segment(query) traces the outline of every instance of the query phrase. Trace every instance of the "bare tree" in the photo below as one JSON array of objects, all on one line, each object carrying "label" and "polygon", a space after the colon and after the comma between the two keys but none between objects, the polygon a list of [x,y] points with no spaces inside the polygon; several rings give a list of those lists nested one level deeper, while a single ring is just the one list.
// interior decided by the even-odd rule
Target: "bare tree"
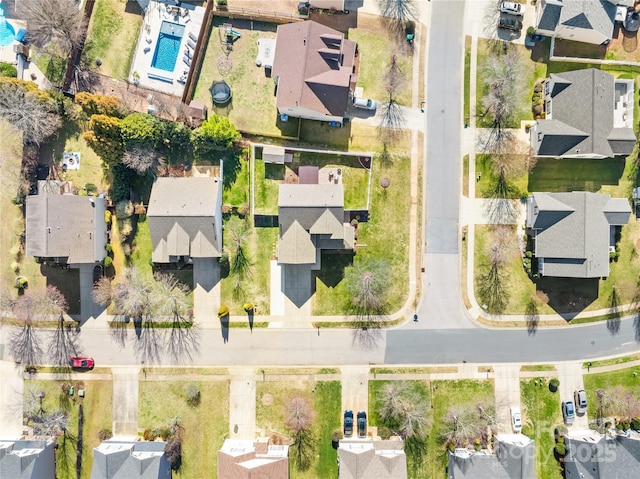
[{"label": "bare tree", "polygon": [[483,425],[479,419],[477,411],[467,406],[459,405],[453,405],[450,409],[443,423],[445,427],[442,434],[444,439],[448,442],[453,442],[457,444],[461,444],[465,441],[471,442],[480,437]]},{"label": "bare tree", "polygon": [[382,395],[378,398],[377,410],[383,423],[392,430],[396,430],[405,440],[413,438],[420,439],[425,439],[429,418],[426,402],[422,398],[419,393],[405,384],[407,383],[402,382],[400,383],[390,383],[385,386],[382,391]]},{"label": "bare tree", "polygon": [[68,368],[68,361],[70,357],[78,355],[78,347],[76,337],[70,328],[66,327],[65,316],[68,310],[67,300],[61,292],[54,286],[47,286],[45,297],[42,304],[41,313],[45,316],[56,320],[56,329],[55,329],[48,347],[48,356],[54,365],[61,367]]},{"label": "bare tree", "polygon": [[352,309],[357,318],[357,325],[361,327],[375,326],[381,316],[385,314],[387,305],[387,289],[389,284],[387,279],[390,272],[388,265],[385,261],[380,261],[368,260],[370,261],[358,263],[348,270],[345,275],[346,286],[350,299]]},{"label": "bare tree", "polygon": [[381,15],[388,18],[396,20],[399,23],[404,23],[412,20],[417,22],[418,16],[418,11],[415,3],[411,0],[378,0],[378,5]]},{"label": "bare tree", "polygon": [[506,273],[503,266],[510,261],[517,252],[517,244],[513,229],[507,226],[497,226],[492,229],[487,248],[487,264],[483,265],[484,272],[480,277],[478,289],[480,298],[485,304],[489,312],[496,313],[500,313],[504,311],[508,301],[508,292],[506,288]]},{"label": "bare tree", "polygon": [[310,430],[312,426],[315,414],[305,398],[299,396],[295,396],[285,404],[285,416],[284,423],[296,434],[303,430]]},{"label": "bare tree", "polygon": [[136,146],[132,149],[124,152],[122,156],[122,163],[131,169],[135,171],[140,175],[155,175],[160,167],[164,166],[165,162],[164,158],[157,151],[150,148]]},{"label": "bare tree", "polygon": [[42,363],[43,355],[43,351],[40,338],[36,332],[34,324],[36,307],[34,298],[30,295],[24,295],[13,303],[13,313],[19,323],[10,334],[9,341],[9,351],[15,362],[23,365],[26,367],[34,367]]},{"label": "bare tree", "polygon": [[525,82],[522,81],[522,69],[520,65],[519,50],[510,47],[505,53],[494,53],[487,58],[487,62],[482,70],[489,89],[482,99],[484,110],[481,114],[481,119],[488,115],[490,126],[481,139],[480,144],[483,151],[488,152],[501,151],[501,143],[511,141],[512,135],[507,129],[518,111],[519,100],[522,96],[522,89]]},{"label": "bare tree", "polygon": [[55,105],[49,100],[38,94],[27,89],[24,84],[17,82],[0,81],[0,118],[4,118],[15,128],[23,133],[23,143],[33,143],[38,145],[56,132],[60,126],[60,118],[55,112]]},{"label": "bare tree", "polygon": [[188,313],[189,307],[187,296],[189,292],[187,286],[179,282],[172,274],[158,273],[155,276],[156,283],[153,293],[154,297],[153,302],[158,315],[171,317],[172,324],[167,340],[167,351],[170,357],[176,362],[191,361],[195,353],[199,352],[199,332],[191,317]]},{"label": "bare tree", "polygon": [[111,280],[105,276],[103,276],[94,284],[92,294],[94,301],[102,306],[107,307],[111,304],[112,298],[112,289]]},{"label": "bare tree", "polygon": [[82,13],[76,0],[21,0],[17,4],[17,14],[28,24],[29,32],[29,39],[32,44],[40,48],[44,47],[52,43],[64,54],[68,55],[74,47],[80,46],[84,38],[85,30]]},{"label": "bare tree", "polygon": [[598,394],[598,396],[601,401],[602,410],[605,415],[616,416],[629,420],[640,415],[640,399],[631,392],[625,389],[621,386],[617,386]]}]

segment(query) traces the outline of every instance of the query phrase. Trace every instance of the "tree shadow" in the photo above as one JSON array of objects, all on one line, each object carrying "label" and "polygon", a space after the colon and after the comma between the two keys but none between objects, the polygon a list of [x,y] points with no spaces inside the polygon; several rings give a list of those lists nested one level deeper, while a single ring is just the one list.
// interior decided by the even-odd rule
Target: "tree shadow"
[{"label": "tree shadow", "polygon": [[248,321],[250,330],[252,333],[254,321],[254,310],[250,310],[247,314],[248,314]]},{"label": "tree shadow", "polygon": [[503,198],[492,198],[485,201],[483,209],[483,214],[488,220],[490,224],[513,224],[517,222],[518,212],[516,200]]},{"label": "tree shadow", "polygon": [[168,335],[166,343],[166,347],[168,355],[172,362],[177,363],[191,362],[196,354],[200,352],[200,331],[197,325],[191,321],[183,318],[175,318]]},{"label": "tree shadow", "polygon": [[548,305],[564,318],[568,322],[585,309],[598,298],[599,287],[599,278],[565,278],[543,277],[537,280],[537,289],[542,291],[548,295],[549,300]]},{"label": "tree shadow", "polygon": [[365,350],[373,350],[379,345],[383,338],[383,334],[379,324],[372,322],[367,322],[366,326],[357,323],[352,331],[352,346]]},{"label": "tree shadow", "polygon": [[538,306],[534,299],[532,297],[525,310],[525,315],[527,327],[528,334],[531,336],[536,334],[540,318]]},{"label": "tree shadow", "polygon": [[230,327],[229,320],[229,315],[226,315],[220,318],[221,328],[221,333],[223,340],[224,344],[228,343],[229,337],[229,331]]},{"label": "tree shadow", "polygon": [[610,313],[613,317],[608,318],[606,324],[608,330],[612,336],[618,335],[620,328],[621,320],[619,316],[619,301],[617,292],[615,287],[613,287],[609,302]]},{"label": "tree shadow", "polygon": [[634,335],[636,342],[640,343],[640,310],[638,311],[637,311],[634,317],[633,323]]},{"label": "tree shadow", "polygon": [[160,330],[156,328],[152,320],[146,320],[142,322],[140,335],[138,337],[138,346],[136,349],[136,354],[141,363],[152,364],[160,363],[160,355],[162,351],[163,340],[163,336]]},{"label": "tree shadow", "polygon": [[130,321],[129,317],[121,315],[115,315],[109,323],[109,329],[112,340],[121,348],[124,348],[126,344],[127,332],[127,326]]}]

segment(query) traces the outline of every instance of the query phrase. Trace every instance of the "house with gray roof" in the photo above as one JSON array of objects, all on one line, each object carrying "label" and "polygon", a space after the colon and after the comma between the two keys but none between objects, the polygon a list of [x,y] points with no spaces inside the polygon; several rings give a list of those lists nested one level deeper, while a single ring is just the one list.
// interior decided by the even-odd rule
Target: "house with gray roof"
[{"label": "house with gray roof", "polygon": [[539,0],[536,4],[534,25],[538,34],[551,37],[599,45],[608,43],[613,36],[616,13],[618,6],[625,7],[633,6],[634,0]]},{"label": "house with gray roof", "polygon": [[355,236],[354,229],[345,217],[344,204],[344,189],[342,184],[283,184],[279,187],[278,210],[279,233],[278,248],[278,264],[307,265],[313,270],[320,270],[321,250],[353,250],[355,246]]},{"label": "house with gray roof", "polygon": [[255,440],[225,439],[222,447],[218,454],[218,479],[289,479],[288,445],[280,445],[270,444],[269,438],[259,438]]},{"label": "house with gray roof", "polygon": [[276,81],[276,105],[280,115],[317,120],[342,124],[346,115],[349,102],[357,81],[359,60],[356,42],[346,39],[343,33],[313,21],[306,21],[278,25],[272,75]]},{"label": "house with gray roof", "polygon": [[338,479],[407,479],[406,455],[404,451],[404,440],[373,440],[369,438],[345,438],[340,440],[338,450],[339,472]]},{"label": "house with gray roof", "polygon": [[23,479],[56,479],[55,452],[56,439],[52,438],[46,439],[26,439],[12,440],[0,439],[0,478]]},{"label": "house with gray roof", "polygon": [[222,178],[204,177],[158,177],[153,184],[147,212],[147,216],[152,242],[152,262],[157,263],[175,263],[181,260],[187,262],[192,258],[211,258],[220,257],[222,252]]},{"label": "house with gray roof", "polygon": [[105,198],[67,194],[59,194],[62,190],[58,188],[41,188],[40,194],[26,196],[26,256],[52,259],[59,264],[84,264],[101,262],[107,254],[105,247],[108,241],[107,225],[105,221],[106,202]]},{"label": "house with gray roof", "polygon": [[631,209],[628,200],[624,198],[612,198],[608,195],[588,192],[572,192],[570,193],[533,193],[527,200],[526,228],[534,243],[533,254],[538,263],[538,273],[543,276],[574,278],[600,278],[609,276],[609,253],[615,250],[616,228],[626,224],[630,219]]},{"label": "house with gray roof", "polygon": [[591,158],[600,159],[618,156],[627,156],[631,154],[637,140],[633,129],[634,115],[634,81],[630,79],[617,79],[607,72],[591,68],[550,75],[544,86],[544,119],[538,119],[530,129],[530,143],[534,155],[538,157],[567,158]]},{"label": "house with gray roof", "polygon": [[166,442],[160,441],[138,441],[112,438],[103,442],[93,449],[93,464],[90,479],[171,479],[172,475],[171,466],[165,452]]},{"label": "house with gray roof", "polygon": [[587,431],[583,434],[571,434],[565,437],[566,454],[564,459],[565,479],[625,479],[640,476],[640,434],[632,432],[628,434],[618,434],[611,436],[598,434],[594,431]]},{"label": "house with gray roof", "polygon": [[447,471],[448,479],[535,479],[534,462],[535,453],[534,441],[522,434],[495,435],[495,454],[491,454],[488,450],[472,451],[468,449],[456,449],[448,454],[448,466]]}]

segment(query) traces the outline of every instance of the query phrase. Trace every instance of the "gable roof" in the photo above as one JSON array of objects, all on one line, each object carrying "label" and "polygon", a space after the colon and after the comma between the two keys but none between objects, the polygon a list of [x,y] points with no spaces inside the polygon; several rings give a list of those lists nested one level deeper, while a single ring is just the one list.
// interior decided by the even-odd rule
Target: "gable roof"
[{"label": "gable roof", "polygon": [[534,442],[524,435],[505,434],[496,436],[496,455],[490,454],[487,450],[473,451],[466,449],[456,449],[453,453],[449,452],[448,457],[448,479],[535,479],[534,462]]},{"label": "gable roof", "polygon": [[[616,434],[613,438],[602,435],[593,435],[581,437],[572,435],[565,437],[567,453],[565,457],[565,478],[570,479],[622,479],[638,475],[631,472],[640,470],[640,435],[636,434],[628,436]],[[593,430],[589,434],[595,434]]]},{"label": "gable roof", "polygon": [[103,442],[92,450],[94,459],[90,479],[171,479],[171,468],[164,452],[166,446],[166,442],[131,441],[127,440],[111,439]]},{"label": "gable roof", "polygon": [[27,195],[26,202],[26,256],[66,258],[67,263],[92,263],[102,260],[106,255],[105,246],[107,242],[107,226],[104,220],[104,214],[106,210],[106,199],[102,198],[85,196],[52,194]]},{"label": "gable roof", "polygon": [[406,479],[407,475],[406,462],[406,456],[403,448],[405,444],[400,440],[389,440],[373,441],[369,439],[354,439],[340,440],[338,451],[339,463],[339,479]]},{"label": "gable roof", "polygon": [[353,249],[354,242],[353,227],[345,223],[344,204],[344,189],[342,184],[281,184],[279,188],[278,207],[279,238],[278,243],[278,262],[282,264],[315,264],[317,259],[317,249]]},{"label": "gable roof", "polygon": [[589,154],[606,157],[622,154],[630,154],[635,144],[635,134],[631,128],[614,128],[614,107],[616,99],[616,85],[614,75],[592,68],[554,74],[549,76],[550,93],[544,97],[552,102],[550,119],[537,120],[536,132],[542,136],[537,154],[543,156],[554,156],[558,157],[576,154],[584,155]]},{"label": "gable roof", "polygon": [[631,210],[629,203],[625,198],[613,199],[608,195],[585,192],[573,192],[569,193],[533,193],[529,201],[527,211],[527,226],[536,230],[535,239],[535,256],[544,262],[544,276],[589,278],[609,276],[609,264],[610,226],[628,223]]},{"label": "gable roof", "polygon": [[351,84],[355,82],[353,75],[356,47],[355,42],[344,38],[343,33],[313,21],[305,21],[278,26],[272,75],[278,78],[276,104],[278,108],[298,106],[334,116],[344,116],[347,108]]},{"label": "gable roof", "polygon": [[52,439],[42,440],[0,440],[0,478],[23,479],[55,479],[56,475],[54,449],[56,441]]},{"label": "gable roof", "polygon": [[157,178],[152,188],[147,214],[153,247],[152,260],[159,263],[169,262],[171,256],[210,257],[219,257],[221,253],[220,239],[216,231],[216,221],[221,221],[221,213],[218,208],[217,199],[220,192],[220,182],[219,178],[203,177],[192,177],[180,178],[167,177]]},{"label": "gable roof", "polygon": [[561,26],[597,31],[606,38],[611,38],[613,33],[616,8],[615,2],[607,0],[561,0],[557,1],[547,1],[542,3],[542,11],[538,20],[537,28],[542,30],[555,31]]}]

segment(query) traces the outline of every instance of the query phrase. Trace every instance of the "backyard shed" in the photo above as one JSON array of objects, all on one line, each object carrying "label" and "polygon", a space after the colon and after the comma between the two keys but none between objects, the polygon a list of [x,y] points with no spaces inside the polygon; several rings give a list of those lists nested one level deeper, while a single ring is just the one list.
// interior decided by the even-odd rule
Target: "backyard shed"
[{"label": "backyard shed", "polygon": [[279,146],[265,145],[263,151],[262,158],[265,163],[269,163],[284,164],[285,160],[285,149]]},{"label": "backyard shed", "polygon": [[189,115],[193,118],[201,120],[207,119],[207,106],[203,102],[195,100],[191,100],[189,104]]}]

